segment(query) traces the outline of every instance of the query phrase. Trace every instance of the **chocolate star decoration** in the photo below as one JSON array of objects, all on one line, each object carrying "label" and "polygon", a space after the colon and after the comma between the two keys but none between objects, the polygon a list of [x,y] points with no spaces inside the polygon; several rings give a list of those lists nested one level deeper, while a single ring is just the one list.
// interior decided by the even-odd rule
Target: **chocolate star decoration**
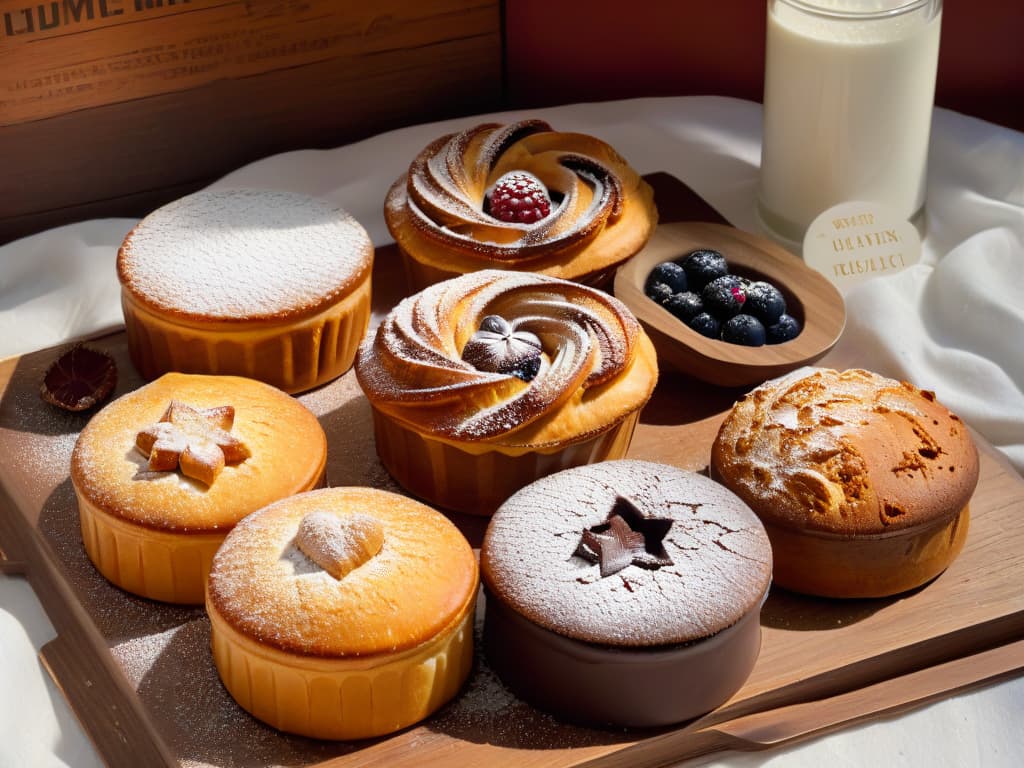
[{"label": "chocolate star decoration", "polygon": [[153,471],[172,471],[179,469],[183,474],[210,486],[226,464],[238,464],[252,455],[246,445],[229,433],[234,421],[234,408],[229,405],[206,409],[197,409],[179,401],[173,400],[159,421],[137,434],[135,447],[149,459],[149,469]]},{"label": "chocolate star decoration", "polygon": [[498,315],[490,315],[483,318],[479,328],[468,341],[462,351],[462,359],[479,370],[494,373],[510,374],[528,382],[536,376],[540,368],[542,346],[538,336],[528,331],[515,330],[514,325]]},{"label": "chocolate star decoration", "polygon": [[662,543],[673,522],[670,518],[647,517],[628,499],[618,496],[605,522],[583,531],[580,542],[574,555],[599,565],[601,578],[612,575],[632,564],[647,569],[656,569],[673,563]]}]

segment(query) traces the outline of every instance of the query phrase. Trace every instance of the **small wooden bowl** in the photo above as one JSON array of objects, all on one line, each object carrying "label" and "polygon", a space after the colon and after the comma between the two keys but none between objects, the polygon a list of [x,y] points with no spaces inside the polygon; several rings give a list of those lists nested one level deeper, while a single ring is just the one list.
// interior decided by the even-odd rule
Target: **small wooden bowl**
[{"label": "small wooden bowl", "polygon": [[[629,307],[644,326],[655,345],[659,359],[698,379],[721,386],[747,386],[757,384],[818,360],[834,346],[845,326],[845,305],[841,294],[825,277],[772,241],[725,225],[695,222],[682,222],[660,225],[643,250],[619,269],[614,280],[614,294]],[[699,248],[717,249],[726,258],[731,274],[774,283],[786,299],[787,312],[801,323],[802,331],[795,339],[781,344],[749,347],[707,338],[692,330],[665,309],[644,294],[644,284],[651,269],[659,263],[678,259]]]}]

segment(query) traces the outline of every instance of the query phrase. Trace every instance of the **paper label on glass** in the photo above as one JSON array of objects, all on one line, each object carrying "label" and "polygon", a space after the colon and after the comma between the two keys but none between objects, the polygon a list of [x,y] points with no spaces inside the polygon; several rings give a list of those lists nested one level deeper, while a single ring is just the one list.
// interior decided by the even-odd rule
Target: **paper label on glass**
[{"label": "paper label on glass", "polygon": [[836,205],[820,214],[811,224],[804,238],[803,257],[807,265],[822,273],[842,292],[865,279],[896,273],[918,262],[921,257],[921,242],[917,229],[909,222],[899,217],[886,207],[870,202],[852,201]]}]

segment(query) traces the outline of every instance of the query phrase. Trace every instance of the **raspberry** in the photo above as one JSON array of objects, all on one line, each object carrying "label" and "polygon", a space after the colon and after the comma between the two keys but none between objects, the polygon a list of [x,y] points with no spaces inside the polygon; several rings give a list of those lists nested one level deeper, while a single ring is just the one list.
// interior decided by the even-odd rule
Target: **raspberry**
[{"label": "raspberry", "polygon": [[551,210],[551,202],[546,189],[539,179],[528,173],[521,171],[514,171],[504,175],[495,183],[488,196],[490,215],[504,222],[530,224],[538,222],[549,215]]}]

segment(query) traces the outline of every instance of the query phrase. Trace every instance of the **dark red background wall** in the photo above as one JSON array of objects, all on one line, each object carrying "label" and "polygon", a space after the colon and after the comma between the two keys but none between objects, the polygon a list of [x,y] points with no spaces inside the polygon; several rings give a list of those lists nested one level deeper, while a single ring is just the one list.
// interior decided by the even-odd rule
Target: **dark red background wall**
[{"label": "dark red background wall", "polygon": [[[762,100],[766,4],[763,0],[733,0],[660,2],[648,0],[505,0],[505,16],[507,95],[512,106],[533,107],[580,101],[594,101],[641,96],[712,94]],[[1024,5],[1018,0],[954,0],[944,3],[936,104],[1024,131]]]}]

